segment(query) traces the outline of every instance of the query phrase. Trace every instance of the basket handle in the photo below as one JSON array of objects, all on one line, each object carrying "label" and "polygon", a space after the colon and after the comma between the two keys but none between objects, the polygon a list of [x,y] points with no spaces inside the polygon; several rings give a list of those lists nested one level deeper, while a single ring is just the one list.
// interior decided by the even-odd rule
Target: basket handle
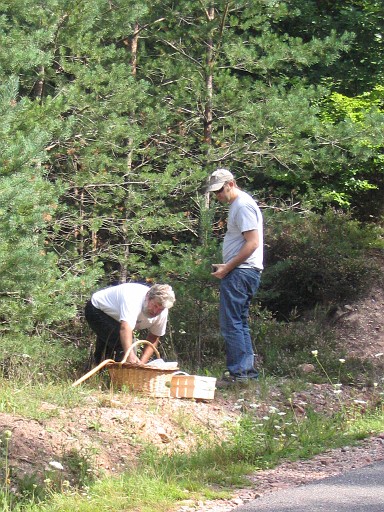
[{"label": "basket handle", "polygon": [[135,346],[143,344],[146,344],[151,346],[153,350],[157,357],[158,358],[160,358],[160,354],[156,348],[151,342],[144,340],[137,340],[136,342],[132,343],[132,344],[127,351],[124,356],[121,362],[121,364],[125,363],[131,352]]},{"label": "basket handle", "polygon": [[80,378],[75,382],[72,385],[73,388],[86,380],[97,372],[105,366],[111,363],[112,363],[116,362],[112,359],[107,359],[103,361],[98,365]]}]

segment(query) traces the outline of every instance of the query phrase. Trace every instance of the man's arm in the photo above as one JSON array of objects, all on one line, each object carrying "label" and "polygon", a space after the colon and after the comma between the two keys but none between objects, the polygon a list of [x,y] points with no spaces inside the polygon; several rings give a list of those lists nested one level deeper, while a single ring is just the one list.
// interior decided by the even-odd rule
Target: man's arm
[{"label": "man's arm", "polygon": [[[146,345],[143,351],[143,353],[140,359],[141,363],[145,364],[146,363],[147,363],[152,356],[154,352],[153,348],[151,346],[147,345]],[[160,337],[155,335],[151,333],[148,333],[147,337],[147,341],[151,342],[154,346],[156,349],[159,344],[160,338]]]},{"label": "man's arm", "polygon": [[258,248],[259,244],[259,237],[258,230],[251,230],[243,232],[243,236],[245,241],[239,252],[231,260],[224,264],[219,264],[215,265],[217,270],[211,274],[220,279],[224,278],[228,273],[242,263]]},{"label": "man's arm", "polygon": [[136,363],[140,362],[133,350],[132,350],[127,358],[127,352],[132,345],[133,337],[133,330],[126,321],[120,321],[120,339],[123,350],[125,355],[122,361],[123,362]]}]

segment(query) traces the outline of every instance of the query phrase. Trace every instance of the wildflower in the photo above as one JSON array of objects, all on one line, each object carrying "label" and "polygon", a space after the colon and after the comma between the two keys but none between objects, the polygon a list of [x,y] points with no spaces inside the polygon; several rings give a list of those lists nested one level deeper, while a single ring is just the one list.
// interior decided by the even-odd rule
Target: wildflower
[{"label": "wildflower", "polygon": [[5,429],[4,434],[5,439],[10,439],[12,436],[12,432],[10,430],[6,430]]},{"label": "wildflower", "polygon": [[336,394],[341,394],[342,392],[342,390],[340,389],[337,389],[333,390],[333,393]]},{"label": "wildflower", "polygon": [[374,388],[377,388],[378,387],[378,383],[376,382],[373,383]]},{"label": "wildflower", "polygon": [[345,363],[345,359],[341,359],[343,358],[339,359],[339,361],[341,364]]},{"label": "wildflower", "polygon": [[312,351],[311,352],[314,357],[317,357],[318,353],[318,350],[314,350]]}]

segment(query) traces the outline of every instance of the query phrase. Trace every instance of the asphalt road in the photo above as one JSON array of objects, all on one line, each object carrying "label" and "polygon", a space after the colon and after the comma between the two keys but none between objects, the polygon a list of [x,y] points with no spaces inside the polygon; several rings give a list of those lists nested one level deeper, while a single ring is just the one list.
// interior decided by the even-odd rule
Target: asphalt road
[{"label": "asphalt road", "polygon": [[360,468],[351,470],[339,476],[326,478],[311,484],[272,493],[234,509],[234,512],[362,512],[384,512],[384,461]]}]

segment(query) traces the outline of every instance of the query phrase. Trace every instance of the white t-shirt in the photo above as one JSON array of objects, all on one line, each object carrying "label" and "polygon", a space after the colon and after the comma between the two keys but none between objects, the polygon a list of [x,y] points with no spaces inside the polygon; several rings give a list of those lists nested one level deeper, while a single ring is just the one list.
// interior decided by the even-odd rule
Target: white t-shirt
[{"label": "white t-shirt", "polygon": [[240,268],[245,268],[254,267],[261,270],[263,269],[263,220],[261,212],[255,200],[246,192],[239,190],[239,194],[230,206],[228,215],[227,230],[224,238],[223,247],[223,262],[226,263],[238,254],[245,241],[243,234],[245,231],[257,230],[259,238],[259,246],[246,261],[239,265]]},{"label": "white t-shirt", "polygon": [[132,329],[140,330],[147,329],[156,336],[162,336],[165,334],[168,315],[168,309],[164,309],[158,316],[151,318],[146,317],[142,311],[146,295],[150,287],[137,283],[125,283],[123,284],[109,287],[94,293],[91,298],[92,305],[117,321],[126,321]]}]

